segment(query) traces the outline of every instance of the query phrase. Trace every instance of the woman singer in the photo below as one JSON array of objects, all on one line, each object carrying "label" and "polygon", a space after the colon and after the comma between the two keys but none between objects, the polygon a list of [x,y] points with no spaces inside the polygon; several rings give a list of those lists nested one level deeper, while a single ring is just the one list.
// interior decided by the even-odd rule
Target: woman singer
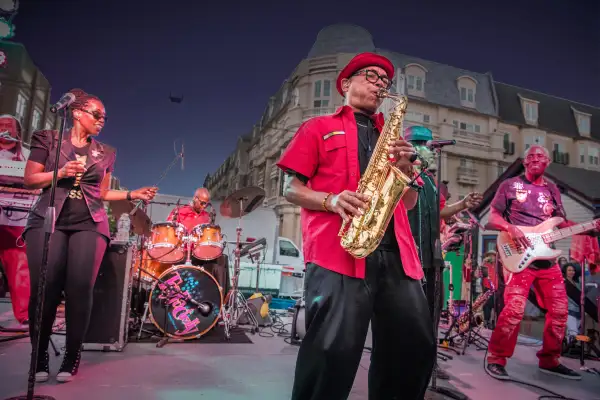
[{"label": "woman singer", "polygon": [[59,382],[69,382],[78,372],[82,345],[89,321],[92,307],[93,289],[99,268],[110,239],[108,217],[102,201],[137,200],[150,201],[155,196],[157,188],[147,187],[128,192],[109,189],[116,153],[114,149],[93,139],[102,129],[106,121],[105,107],[100,99],[79,89],[69,91],[77,97],[70,107],[69,116],[72,122],[72,128],[66,132],[61,149],[55,199],[56,222],[55,230],[50,239],[46,286],[40,331],[35,326],[38,285],[40,274],[45,235],[44,216],[48,208],[59,132],[50,130],[36,131],[31,138],[31,152],[26,165],[24,178],[26,187],[43,189],[37,203],[33,206],[23,235],[27,248],[27,256],[30,268],[31,294],[29,305],[29,320],[32,346],[38,335],[40,340],[35,381],[42,382],[49,378],[49,356],[47,350],[62,290],[65,294],[66,334],[66,348],[63,361],[57,376]]}]

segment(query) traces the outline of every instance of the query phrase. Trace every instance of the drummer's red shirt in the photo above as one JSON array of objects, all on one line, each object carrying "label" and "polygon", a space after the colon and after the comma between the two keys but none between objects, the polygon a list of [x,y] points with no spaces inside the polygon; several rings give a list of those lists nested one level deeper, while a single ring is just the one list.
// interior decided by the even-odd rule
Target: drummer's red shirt
[{"label": "drummer's red shirt", "polygon": [[[353,111],[348,105],[338,109],[334,114],[313,118],[302,124],[277,164],[284,171],[292,170],[308,178],[307,186],[316,191],[338,193],[347,190],[356,191],[360,177],[358,154],[358,133]],[[301,208],[304,261],[314,263],[324,268],[352,277],[365,278],[365,259],[356,259],[341,247],[338,233],[341,227],[341,219],[338,214],[321,210],[317,211]],[[423,273],[408,219],[405,205],[401,200],[394,213],[394,229],[406,275],[414,279],[423,279]],[[382,130],[384,119],[381,113],[373,118],[378,131]]]},{"label": "drummer's red shirt", "polygon": [[[210,214],[203,209],[199,214],[190,205],[186,205],[181,207],[173,209],[170,214],[167,220],[169,222],[176,222],[180,223],[185,226],[188,231],[191,231],[195,226],[203,224],[207,224],[211,222]],[[178,209],[179,211],[177,217],[175,218]]]}]

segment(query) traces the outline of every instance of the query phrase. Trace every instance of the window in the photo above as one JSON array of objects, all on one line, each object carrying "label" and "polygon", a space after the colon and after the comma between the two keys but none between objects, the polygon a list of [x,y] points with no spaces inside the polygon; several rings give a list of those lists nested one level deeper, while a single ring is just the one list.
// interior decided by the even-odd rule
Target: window
[{"label": "window", "polygon": [[430,116],[419,112],[414,112],[410,111],[406,113],[406,118],[408,121],[424,123],[430,123]]},{"label": "window", "polygon": [[579,132],[583,135],[589,135],[591,130],[590,123],[590,117],[586,115],[578,114],[577,115],[577,121],[579,129]]},{"label": "window", "polygon": [[422,92],[424,87],[423,82],[423,77],[419,76],[412,75],[408,75],[407,80],[407,89],[409,90]]},{"label": "window", "polygon": [[537,124],[538,120],[538,104],[533,102],[528,101],[524,101],[524,116],[525,118],[528,123]]},{"label": "window", "polygon": [[506,168],[507,167],[502,166],[498,166],[497,169],[497,177],[499,177],[505,172]]},{"label": "window", "polygon": [[313,108],[325,108],[329,106],[329,99],[331,96],[331,80],[320,80],[313,83],[314,88],[314,97]]},{"label": "window", "polygon": [[279,245],[280,249],[279,254],[283,256],[295,257],[299,257],[299,253],[295,246],[290,242],[287,240],[279,240]]},{"label": "window", "polygon": [[585,164],[586,149],[584,145],[579,145],[579,156],[580,164]]},{"label": "window", "polygon": [[480,125],[462,122],[455,120],[453,122],[454,127],[461,130],[474,133],[480,133],[481,129]]},{"label": "window", "polygon": [[545,141],[543,136],[526,136],[524,142],[525,151],[526,150],[534,144],[543,146],[545,145]]},{"label": "window", "polygon": [[21,93],[19,93],[17,97],[17,102],[16,107],[15,116],[22,124],[23,122],[25,117],[27,106],[28,100],[26,96]]},{"label": "window", "polygon": [[34,109],[32,117],[32,121],[31,124],[32,130],[36,130],[40,129],[41,123],[41,113],[38,109]]},{"label": "window", "polygon": [[461,101],[470,103],[474,103],[474,89],[462,87],[460,89],[460,97]]},{"label": "window", "polygon": [[595,165],[597,166],[600,164],[599,159],[599,150],[596,148],[589,148],[589,153],[588,151],[589,157],[589,162],[591,165]]},{"label": "window", "polygon": [[565,151],[564,145],[561,143],[554,143],[553,150],[556,152],[560,153],[564,153]]},{"label": "window", "polygon": [[46,130],[51,130],[53,129],[53,125],[51,121],[46,121],[44,128]]}]

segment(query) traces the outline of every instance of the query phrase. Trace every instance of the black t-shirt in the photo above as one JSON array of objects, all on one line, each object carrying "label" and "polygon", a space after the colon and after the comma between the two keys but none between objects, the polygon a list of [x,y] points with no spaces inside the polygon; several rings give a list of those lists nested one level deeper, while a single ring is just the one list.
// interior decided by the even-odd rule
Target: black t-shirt
[{"label": "black t-shirt", "polygon": [[[67,230],[95,230],[95,223],[91,215],[80,187],[81,176],[79,175],[73,178],[66,178],[59,181],[58,185],[62,187],[70,188],[69,194],[66,199],[58,217],[56,223],[56,229]],[[86,162],[90,145],[88,144],[82,147],[77,147],[67,141],[62,144],[66,151],[70,152],[69,145],[73,149],[79,161]],[[45,165],[48,155],[47,150],[37,147],[31,149],[29,160]]]}]

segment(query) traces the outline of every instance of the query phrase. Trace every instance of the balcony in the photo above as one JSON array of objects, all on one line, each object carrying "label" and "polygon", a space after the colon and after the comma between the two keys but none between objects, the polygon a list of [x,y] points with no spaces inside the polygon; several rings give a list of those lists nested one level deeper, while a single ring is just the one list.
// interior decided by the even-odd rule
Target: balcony
[{"label": "balcony", "polygon": [[303,121],[318,116],[331,114],[335,112],[335,108],[333,107],[325,107],[323,108],[314,108],[308,109],[303,111],[302,115]]},{"label": "balcony", "polygon": [[488,135],[459,129],[454,129],[453,134],[453,138],[460,144],[479,149],[488,149],[491,147],[490,138]]},{"label": "balcony", "polygon": [[479,184],[479,177],[476,169],[471,167],[464,167],[462,166],[458,168],[457,175],[457,183],[465,185],[470,185],[474,186]]}]

